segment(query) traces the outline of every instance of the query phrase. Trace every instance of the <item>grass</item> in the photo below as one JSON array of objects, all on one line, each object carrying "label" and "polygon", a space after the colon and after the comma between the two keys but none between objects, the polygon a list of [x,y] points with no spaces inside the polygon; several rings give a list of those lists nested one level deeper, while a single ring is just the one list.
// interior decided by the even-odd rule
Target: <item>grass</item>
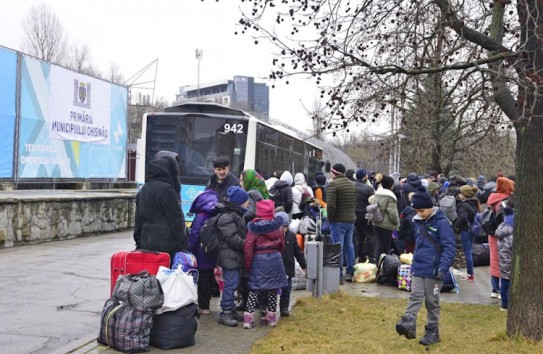
[{"label": "grass", "polygon": [[339,292],[318,300],[310,297],[299,300],[290,317],[282,319],[277,327],[273,329],[253,346],[251,353],[428,353],[468,353],[472,354],[483,353],[543,353],[543,343],[535,344],[528,341],[516,339],[512,340],[506,336],[506,313],[492,306],[448,303],[441,303],[440,342],[428,347],[420,345],[418,341],[423,334],[426,321],[426,310],[422,307],[418,317],[417,328],[417,339],[411,340],[399,336],[395,330],[395,324],[401,316],[407,305],[406,299],[386,299],[350,296]]}]

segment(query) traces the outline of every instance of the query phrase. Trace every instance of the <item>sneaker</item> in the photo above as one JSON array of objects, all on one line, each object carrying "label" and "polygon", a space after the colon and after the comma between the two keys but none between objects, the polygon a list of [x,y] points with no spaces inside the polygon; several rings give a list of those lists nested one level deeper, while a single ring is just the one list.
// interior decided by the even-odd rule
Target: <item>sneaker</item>
[{"label": "sneaker", "polygon": [[210,310],[208,309],[200,309],[200,314],[207,315],[211,314],[210,313]]},{"label": "sneaker", "polygon": [[500,306],[500,311],[508,312],[507,311],[509,310],[507,308],[501,307]]},{"label": "sneaker", "polygon": [[498,297],[499,300],[501,300],[501,294],[499,294]]},{"label": "sneaker", "polygon": [[493,291],[490,296],[492,298],[498,298],[500,296],[498,292],[494,291]]},{"label": "sneaker", "polygon": [[351,274],[347,274],[344,276],[344,280],[348,282],[352,282],[353,280],[353,276]]},{"label": "sneaker", "polygon": [[244,312],[243,319],[243,328],[248,329],[252,328],[254,324],[255,320],[254,319],[254,313]]},{"label": "sneaker", "polygon": [[469,274],[468,273],[466,280],[469,281],[474,281],[474,276]]}]

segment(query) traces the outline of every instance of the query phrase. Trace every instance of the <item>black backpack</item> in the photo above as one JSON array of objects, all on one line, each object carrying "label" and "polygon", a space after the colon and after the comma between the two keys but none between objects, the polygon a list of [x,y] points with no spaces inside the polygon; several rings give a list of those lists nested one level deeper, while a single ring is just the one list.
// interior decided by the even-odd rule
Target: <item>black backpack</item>
[{"label": "black backpack", "polygon": [[217,214],[204,222],[204,224],[200,230],[200,243],[205,253],[213,255],[218,255],[220,244],[220,230],[218,227],[218,221],[221,215],[222,214]]},{"label": "black backpack", "polygon": [[382,254],[379,261],[376,280],[378,284],[382,285],[386,285],[397,286],[398,272],[398,268],[400,267],[401,263],[398,256],[394,254]]},{"label": "black backpack", "polygon": [[503,212],[506,199],[501,202],[497,212],[495,211],[493,207],[490,207],[486,210],[481,213],[481,221],[484,232],[489,235],[495,235],[495,232],[499,225],[504,219],[504,214]]}]

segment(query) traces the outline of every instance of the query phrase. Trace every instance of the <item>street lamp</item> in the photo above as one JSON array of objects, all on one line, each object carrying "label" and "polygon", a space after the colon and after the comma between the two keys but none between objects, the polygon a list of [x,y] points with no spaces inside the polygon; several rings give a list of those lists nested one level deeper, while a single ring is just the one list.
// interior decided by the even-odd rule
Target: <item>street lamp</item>
[{"label": "street lamp", "polygon": [[203,57],[203,50],[201,49],[196,49],[195,54],[195,56],[198,62],[197,73],[197,101],[200,101],[200,63]]}]

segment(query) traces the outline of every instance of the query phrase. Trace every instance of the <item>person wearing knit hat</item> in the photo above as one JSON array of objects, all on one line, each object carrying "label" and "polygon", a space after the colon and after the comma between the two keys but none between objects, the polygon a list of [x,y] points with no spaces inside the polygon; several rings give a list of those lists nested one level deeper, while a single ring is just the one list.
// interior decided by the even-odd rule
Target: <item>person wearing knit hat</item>
[{"label": "person wearing knit hat", "polygon": [[[514,187],[515,185],[513,181],[504,177],[498,177],[496,183],[496,192],[490,194],[487,201],[487,205],[491,207],[496,213],[503,207],[503,203],[514,191]],[[492,290],[491,297],[496,298],[498,297],[501,289],[500,284],[500,279],[501,275],[499,267],[499,258],[497,240],[493,235],[489,235],[488,239],[490,255],[490,270]]]},{"label": "person wearing knit hat", "polygon": [[324,173],[320,171],[316,173],[313,186],[312,187],[314,195],[316,199],[319,203],[320,207],[326,209],[327,206],[326,201],[326,182],[327,184],[326,176]]},{"label": "person wearing knit hat", "polygon": [[355,172],[353,169],[347,169],[345,173],[346,177],[350,180],[354,182],[355,180],[353,176],[354,176]]},{"label": "person wearing knit hat", "polygon": [[287,286],[282,288],[280,299],[280,311],[281,317],[288,317],[290,314],[289,307],[290,309],[290,296],[292,288],[292,280],[296,274],[295,266],[296,260],[304,272],[306,268],[306,262],[303,251],[301,250],[296,238],[296,235],[288,229],[289,223],[289,217],[287,213],[283,212],[278,212],[274,215],[277,219],[281,220],[285,239],[285,248],[282,254],[283,263],[287,277]]},{"label": "person wearing knit hat", "polygon": [[396,325],[397,333],[404,336],[408,339],[416,338],[417,315],[424,300],[427,311],[427,324],[423,335],[419,343],[425,345],[430,345],[439,341],[440,297],[440,292],[445,274],[453,262],[456,252],[455,235],[449,221],[441,210],[434,205],[425,187],[419,186],[412,198],[412,205],[417,214],[413,218],[413,225],[416,237],[416,244],[411,267],[412,276],[411,293],[407,307],[401,319]]},{"label": "person wearing knit hat", "polygon": [[387,175],[382,175],[381,180],[381,188],[377,189],[374,196],[370,197],[369,200],[370,204],[377,204],[384,217],[381,221],[372,220],[373,224],[375,239],[374,257],[377,261],[383,253],[388,254],[393,247],[393,240],[392,235],[394,231],[399,229],[400,221],[397,203],[398,203],[397,197],[392,190],[394,186],[394,179]]},{"label": "person wearing knit hat", "polygon": [[341,243],[340,264],[343,265],[345,253],[346,273],[345,279],[343,276],[343,266],[339,267],[340,285],[347,281],[352,281],[352,277],[354,273],[354,267],[355,255],[353,241],[353,228],[355,219],[356,193],[356,189],[354,183],[345,176],[345,167],[341,164],[337,164],[333,166],[331,175],[332,179],[328,186],[326,193],[327,201],[327,215],[330,226],[332,241],[335,243]]},{"label": "person wearing knit hat", "polygon": [[247,192],[242,188],[238,186],[230,186],[227,191],[227,197],[217,205],[217,213],[219,216],[217,221],[218,233],[221,242],[217,259],[217,265],[221,267],[223,272],[224,284],[220,302],[221,312],[217,323],[232,327],[237,326],[237,322],[243,320],[243,317],[236,312],[235,303],[235,292],[238,288],[244,264],[243,260],[244,254],[244,246],[247,230],[246,224],[243,219],[243,215],[249,203],[249,197]]},{"label": "person wearing knit hat", "polygon": [[346,171],[346,169],[344,165],[340,163],[333,165],[333,167],[331,169],[331,173],[336,176],[341,175],[345,175]]},{"label": "person wearing knit hat", "polygon": [[278,320],[276,312],[277,304],[277,290],[288,286],[287,278],[282,257],[285,246],[283,219],[275,217],[274,212],[275,207],[272,200],[263,200],[256,203],[257,217],[247,225],[248,231],[244,247],[244,258],[245,268],[249,275],[248,283],[249,293],[243,319],[243,328],[252,328],[255,322],[254,313],[259,297],[263,298],[267,309],[266,315],[260,320],[271,327],[276,326]]},{"label": "person wearing knit hat", "polygon": [[230,186],[239,186],[240,182],[239,178],[230,172],[230,163],[227,157],[219,157],[213,161],[213,168],[214,174],[210,178],[206,186],[205,190],[211,189],[218,193],[220,203],[227,195],[227,191]]},{"label": "person wearing knit hat", "polygon": [[473,235],[469,227],[474,223],[475,215],[479,212],[480,208],[479,200],[475,196],[479,188],[476,186],[465,185],[460,187],[460,194],[459,196],[461,201],[458,206],[457,214],[457,218],[454,224],[454,227],[461,236],[462,247],[465,255],[467,272],[467,281],[474,281],[474,276],[472,250],[472,245],[474,241]]}]

